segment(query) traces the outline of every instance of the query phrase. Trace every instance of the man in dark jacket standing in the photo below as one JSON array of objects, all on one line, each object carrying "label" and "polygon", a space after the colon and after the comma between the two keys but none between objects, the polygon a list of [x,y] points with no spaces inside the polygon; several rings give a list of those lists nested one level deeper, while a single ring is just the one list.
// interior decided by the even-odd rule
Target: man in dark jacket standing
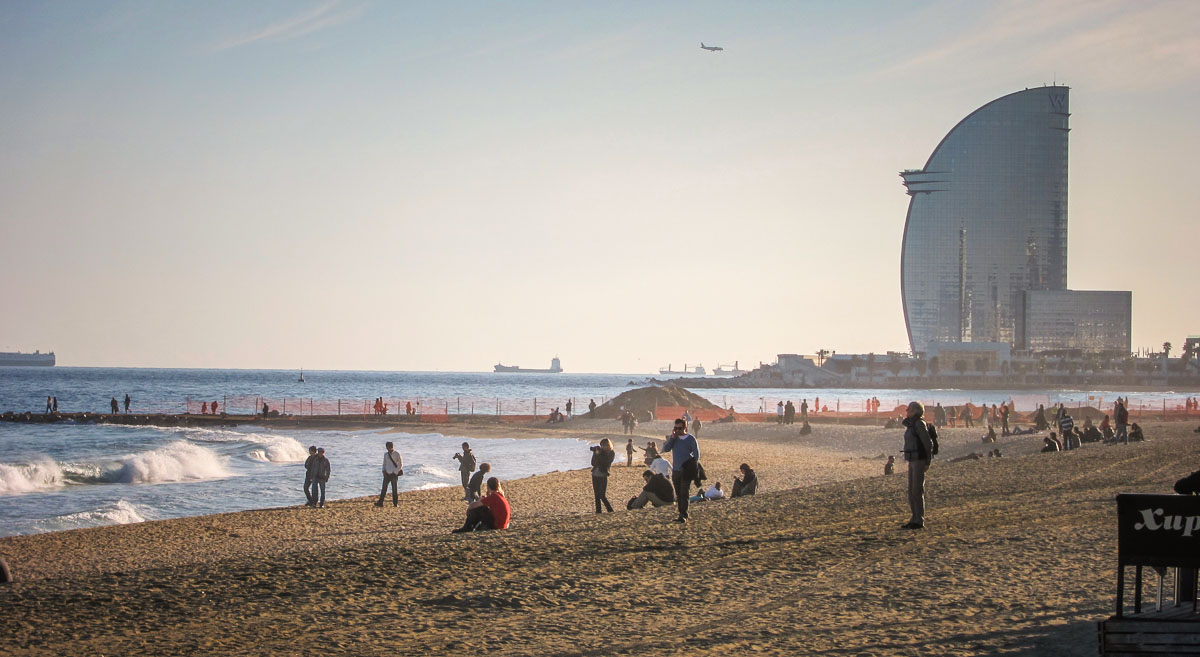
[{"label": "man in dark jacket standing", "polygon": [[383,459],[382,467],[383,483],[379,497],[373,506],[382,507],[389,484],[392,492],[393,507],[398,506],[398,477],[403,474],[403,463],[399,452],[395,451],[393,443],[389,441],[386,445],[386,452]]},{"label": "man in dark jacket standing", "polygon": [[908,465],[908,499],[911,511],[911,519],[901,528],[906,529],[922,529],[924,524],[925,508],[924,492],[925,476],[933,455],[933,442],[926,424],[922,418],[924,410],[923,405],[917,401],[912,401],[907,408],[907,416],[903,423],[906,427],[903,452]]},{"label": "man in dark jacket standing", "polygon": [[676,522],[682,523],[687,521],[691,482],[697,479],[699,457],[698,442],[692,435],[687,433],[687,424],[681,417],[674,421],[673,432],[667,436],[662,450],[665,454],[668,450],[672,455],[672,480],[678,511]]},{"label": "man in dark jacket standing", "polygon": [[306,498],[306,506],[311,507],[316,507],[313,492],[313,471],[317,457],[317,446],[309,446],[309,455],[304,463],[305,471],[304,491]]},{"label": "man in dark jacket standing", "polygon": [[464,501],[472,501],[469,485],[471,474],[475,471],[477,462],[475,456],[471,450],[468,442],[462,443],[462,451],[456,454],[453,458],[460,461],[459,468],[464,496]]},{"label": "man in dark jacket standing", "polygon": [[312,492],[313,502],[319,507],[324,508],[325,504],[325,495],[326,485],[331,473],[330,463],[324,455],[325,451],[323,447],[318,449],[312,472],[313,476],[313,485]]}]

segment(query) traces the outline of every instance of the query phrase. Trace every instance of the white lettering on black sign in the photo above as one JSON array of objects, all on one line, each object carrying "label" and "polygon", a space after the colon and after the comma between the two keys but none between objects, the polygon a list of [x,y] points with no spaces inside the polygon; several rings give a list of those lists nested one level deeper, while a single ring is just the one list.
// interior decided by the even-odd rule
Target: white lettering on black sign
[{"label": "white lettering on black sign", "polygon": [[1165,515],[1162,508],[1155,509],[1143,509],[1139,510],[1142,520],[1134,524],[1134,529],[1139,530],[1156,531],[1160,530],[1169,531],[1182,531],[1182,537],[1191,537],[1194,531],[1200,530],[1200,516]]}]

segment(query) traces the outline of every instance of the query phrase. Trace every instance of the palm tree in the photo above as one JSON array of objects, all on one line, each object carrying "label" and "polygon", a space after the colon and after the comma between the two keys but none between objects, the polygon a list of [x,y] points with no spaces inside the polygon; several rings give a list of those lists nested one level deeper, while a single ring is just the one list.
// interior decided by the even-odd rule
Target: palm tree
[{"label": "palm tree", "polygon": [[1164,357],[1169,358],[1170,352],[1172,348],[1172,344],[1168,341],[1163,343],[1162,348],[1163,346],[1163,351]]}]

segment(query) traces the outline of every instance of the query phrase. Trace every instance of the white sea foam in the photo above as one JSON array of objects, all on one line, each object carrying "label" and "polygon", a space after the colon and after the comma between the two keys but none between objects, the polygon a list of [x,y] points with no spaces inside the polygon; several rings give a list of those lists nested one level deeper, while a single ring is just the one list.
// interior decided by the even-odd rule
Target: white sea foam
[{"label": "white sea foam", "polygon": [[65,483],[65,476],[61,466],[46,457],[29,464],[20,464],[16,465],[0,464],[0,494],[22,493],[59,487]]},{"label": "white sea foam", "polygon": [[209,479],[228,477],[231,473],[226,468],[225,460],[209,449],[184,441],[176,441],[163,447],[125,457],[119,460],[119,468],[105,478],[111,481],[122,483],[147,483],[170,482]]},{"label": "white sea foam", "polygon": [[425,475],[439,479],[443,479],[453,481],[460,481],[460,476],[458,471],[427,464],[420,464],[406,470],[406,474],[413,475]]},{"label": "white sea foam", "polygon": [[44,531],[51,531],[119,524],[126,524],[143,522],[147,520],[147,510],[120,498],[117,502],[92,510],[79,512],[50,518],[40,524]]},{"label": "white sea foam", "polygon": [[245,440],[260,444],[263,448],[256,448],[247,455],[252,459],[266,462],[281,463],[299,462],[305,460],[308,455],[307,449],[300,443],[292,437],[284,435],[262,434],[249,434],[244,436]]}]

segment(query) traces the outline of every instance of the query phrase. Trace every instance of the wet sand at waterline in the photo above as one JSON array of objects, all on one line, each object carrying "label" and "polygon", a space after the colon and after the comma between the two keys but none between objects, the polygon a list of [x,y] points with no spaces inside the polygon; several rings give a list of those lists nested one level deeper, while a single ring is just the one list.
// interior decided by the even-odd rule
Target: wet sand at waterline
[{"label": "wet sand at waterline", "polygon": [[[904,465],[891,478],[882,476],[884,454],[899,454],[900,430],[816,425],[811,436],[798,436],[799,425],[737,424],[706,426],[699,439],[708,476],[728,487],[737,464],[746,460],[760,473],[759,496],[693,505],[691,523],[675,525],[673,509],[624,511],[624,502],[641,488],[640,467],[624,468],[624,440],[618,422],[576,420],[552,427],[440,427],[449,436],[531,435],[614,440],[619,456],[608,491],[617,513],[593,516],[587,469],[505,482],[515,517],[510,531],[450,536],[464,515],[457,488],[404,492],[399,508],[376,509],[365,499],[334,502],[327,509],[273,509],[0,539],[0,549],[19,581],[0,588],[5,630],[0,635],[0,654],[400,654],[485,652],[491,654],[726,654],[736,650],[770,654],[1096,654],[1095,622],[1112,613],[1116,557],[1114,494],[1123,491],[1170,493],[1173,481],[1200,467],[1200,437],[1185,423],[1145,424],[1149,442],[1115,447],[1092,445],[1070,453],[1040,455],[1041,435],[1001,438],[997,445],[981,445],[977,428],[943,430],[943,455],[929,471],[927,529],[913,533],[898,528],[907,518]],[[669,423],[641,424],[634,444],[662,438]],[[951,463],[950,458],[996,447],[1005,458]]]}]

